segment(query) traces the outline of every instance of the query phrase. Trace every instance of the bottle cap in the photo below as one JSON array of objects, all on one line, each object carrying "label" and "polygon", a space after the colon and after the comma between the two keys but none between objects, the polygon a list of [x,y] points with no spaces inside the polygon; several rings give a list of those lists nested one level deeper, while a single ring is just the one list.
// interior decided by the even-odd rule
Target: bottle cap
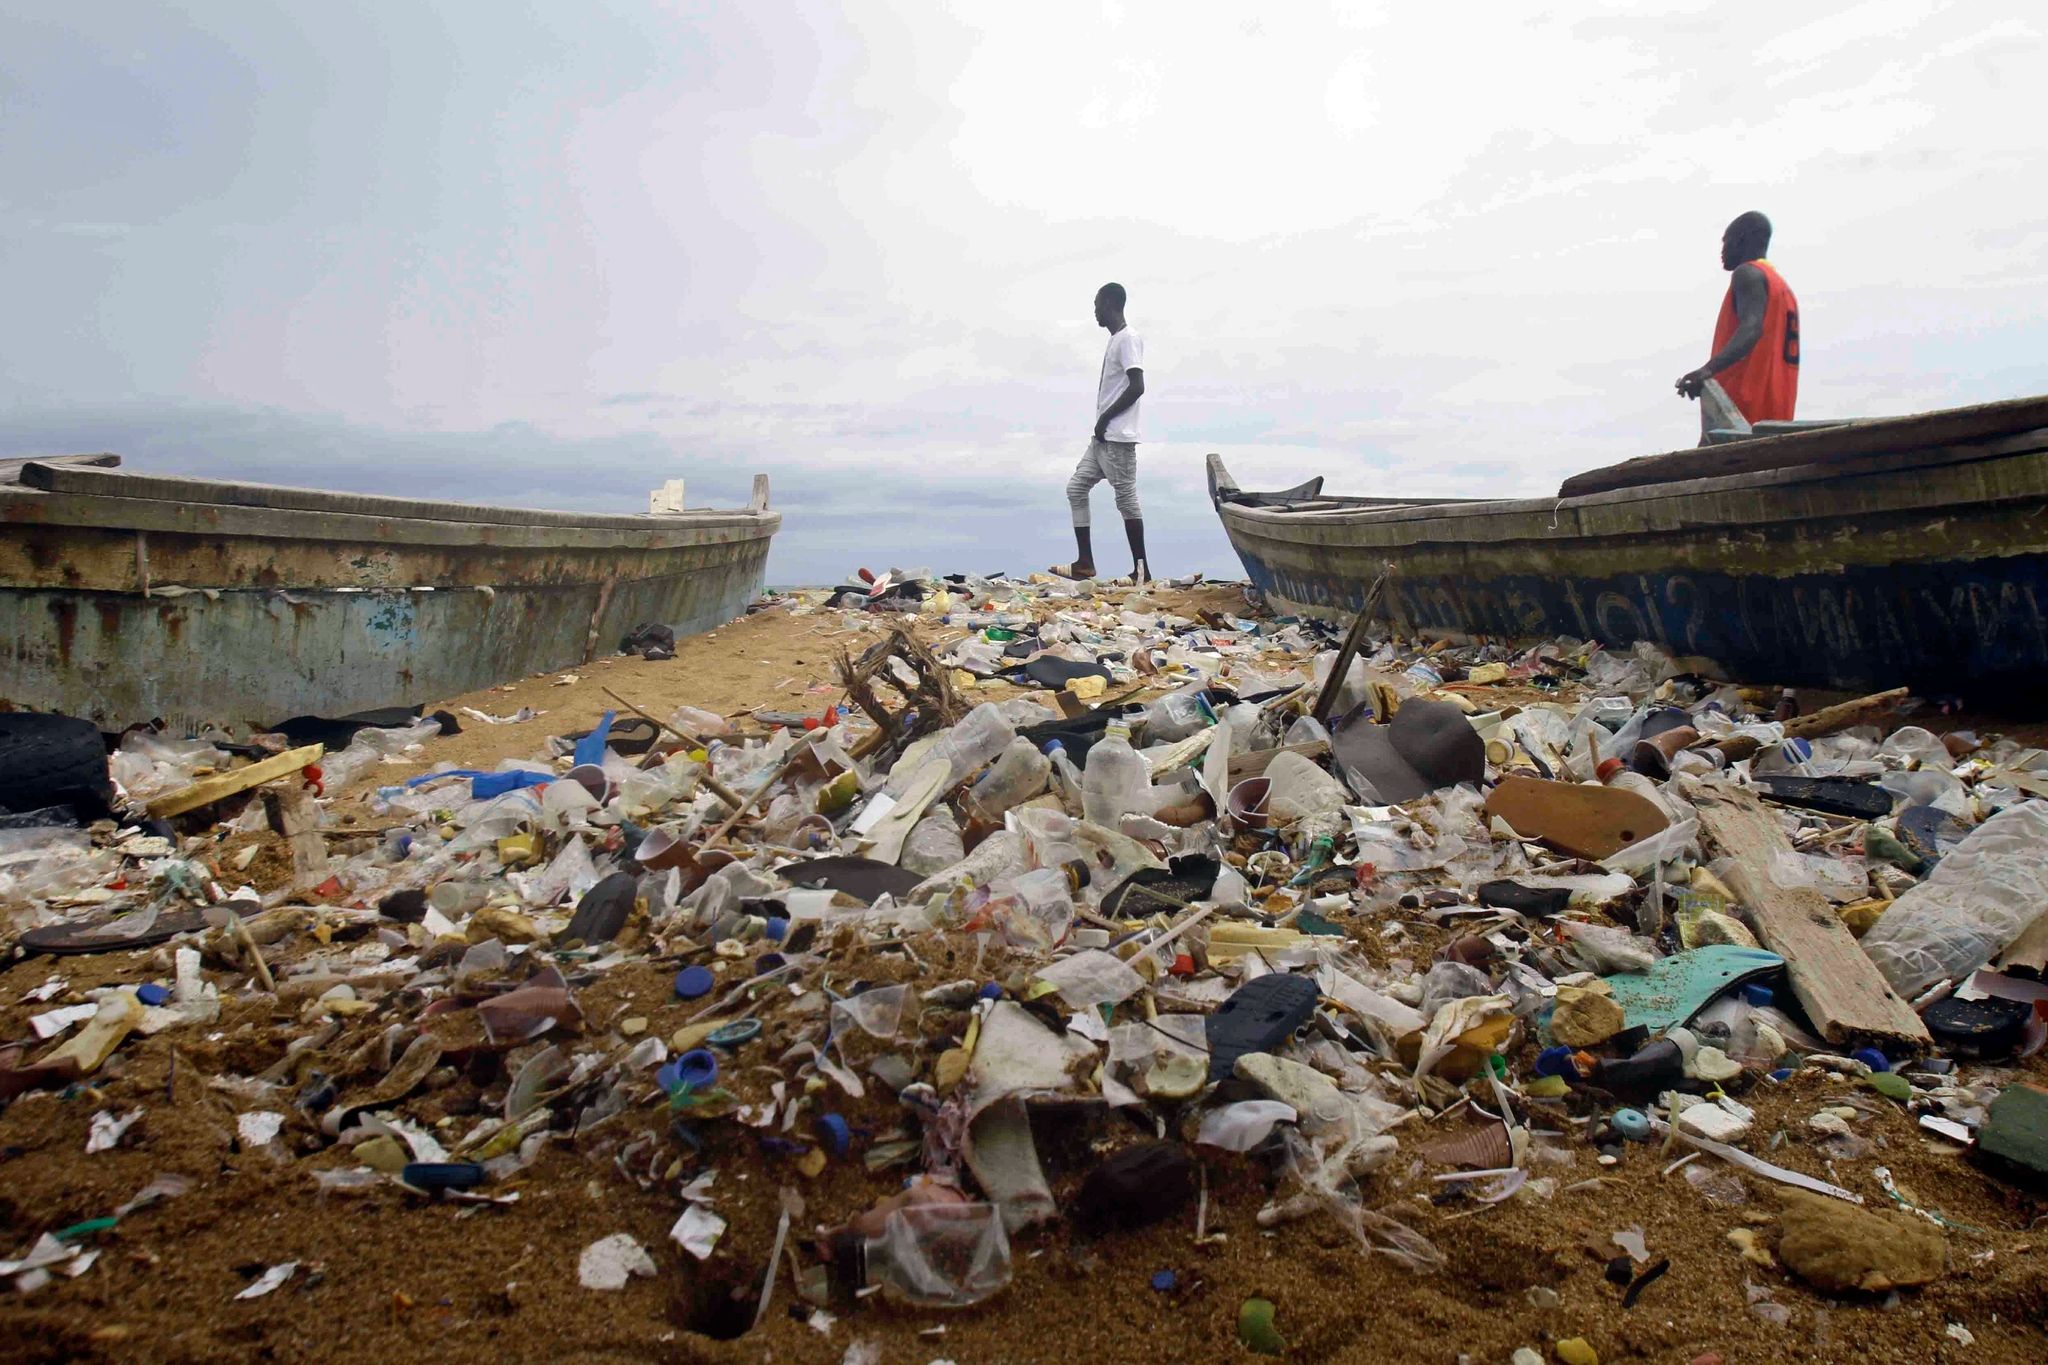
[{"label": "bottle cap", "polygon": [[1611,783],[1615,776],[1624,770],[1625,766],[1622,760],[1618,757],[1610,757],[1600,761],[1596,767],[1596,775],[1602,783]]},{"label": "bottle cap", "polygon": [[695,965],[684,969],[677,974],[674,981],[674,991],[679,998],[687,1000],[699,998],[709,993],[715,985],[715,976],[707,966]]}]

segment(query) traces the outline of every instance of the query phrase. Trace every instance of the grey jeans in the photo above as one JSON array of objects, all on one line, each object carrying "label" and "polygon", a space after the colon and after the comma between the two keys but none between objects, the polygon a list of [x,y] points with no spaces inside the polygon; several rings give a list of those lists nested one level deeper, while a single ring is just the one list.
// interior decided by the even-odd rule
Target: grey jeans
[{"label": "grey jeans", "polygon": [[1111,485],[1119,514],[1127,521],[1142,518],[1136,487],[1137,465],[1137,442],[1091,441],[1069,481],[1066,489],[1075,528],[1088,528],[1091,524],[1089,493],[1096,483],[1106,481]]}]

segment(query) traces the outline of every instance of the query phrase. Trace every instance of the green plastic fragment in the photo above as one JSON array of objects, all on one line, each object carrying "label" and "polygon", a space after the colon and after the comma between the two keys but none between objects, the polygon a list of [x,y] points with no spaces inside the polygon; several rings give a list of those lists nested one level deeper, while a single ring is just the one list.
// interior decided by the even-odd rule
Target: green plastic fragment
[{"label": "green plastic fragment", "polygon": [[1275,1306],[1270,1300],[1254,1297],[1246,1300],[1240,1309],[1238,1331],[1241,1342],[1255,1353],[1278,1356],[1285,1353],[1285,1341],[1274,1326]]},{"label": "green plastic fragment", "polygon": [[115,1227],[119,1220],[117,1216],[104,1216],[74,1224],[52,1234],[57,1241],[68,1244],[83,1240],[97,1233]]},{"label": "green plastic fragment", "polygon": [[1913,1087],[1905,1078],[1895,1073],[1887,1072],[1872,1073],[1866,1078],[1871,1088],[1887,1098],[1903,1103],[1911,1100],[1913,1093]]}]

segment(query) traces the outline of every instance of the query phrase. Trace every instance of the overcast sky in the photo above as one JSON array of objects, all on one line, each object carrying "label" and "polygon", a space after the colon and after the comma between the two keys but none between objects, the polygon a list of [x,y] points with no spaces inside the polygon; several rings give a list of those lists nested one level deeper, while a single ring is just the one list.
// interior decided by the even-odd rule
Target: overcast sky
[{"label": "overcast sky", "polygon": [[562,507],[644,510],[646,489],[680,475],[694,503],[736,504],[763,469],[787,518],[770,567],[775,582],[836,580],[856,564],[1020,570],[1070,556],[1061,486],[1087,438],[1103,341],[1088,304],[1104,279],[1124,282],[1149,361],[1140,480],[1159,571],[1237,571],[1202,493],[1202,455],[1220,450],[1247,488],[1327,474],[1332,489],[1395,496],[1545,494],[1571,471],[1693,442],[1698,418],[1671,382],[1703,359],[1722,290],[1718,234],[1734,213],[1759,207],[1779,225],[1771,255],[1801,299],[1801,416],[1888,414],[2048,390],[2048,222],[2041,188],[2046,19],[2038,5],[1874,2],[1834,7],[1713,3],[1574,5],[1549,18],[1445,4],[593,4],[0,3],[0,455],[112,449],[153,470]]}]

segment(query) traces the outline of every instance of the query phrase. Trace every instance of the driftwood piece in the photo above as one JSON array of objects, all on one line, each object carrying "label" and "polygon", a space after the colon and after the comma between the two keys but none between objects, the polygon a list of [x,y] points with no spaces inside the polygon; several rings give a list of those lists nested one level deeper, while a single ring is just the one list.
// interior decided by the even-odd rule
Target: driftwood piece
[{"label": "driftwood piece", "polygon": [[[1901,687],[1836,704],[1787,721],[1783,727],[1785,738],[1814,738],[1875,721],[1894,712],[1909,696],[1909,689]],[[1763,747],[1761,742],[1749,736],[1733,736],[1716,739],[1705,739],[1691,746],[1697,749],[1717,748],[1731,764],[1751,757]]]},{"label": "driftwood piece", "polygon": [[1783,957],[1793,991],[1824,1039],[1837,1047],[1864,1040],[1924,1052],[1932,1045],[1926,1029],[1912,1009],[1894,992],[1824,896],[1810,887],[1781,887],[1771,877],[1777,854],[1793,849],[1776,817],[1749,792],[1724,783],[1703,787],[1695,803],[1705,833],[1733,862],[1728,881],[1748,908],[1763,946]]},{"label": "driftwood piece", "polygon": [[1341,692],[1349,666],[1363,645],[1380,597],[1391,569],[1391,564],[1380,572],[1371,585],[1362,608],[1355,617],[1323,687],[1309,713],[1319,723],[1326,723]]}]

